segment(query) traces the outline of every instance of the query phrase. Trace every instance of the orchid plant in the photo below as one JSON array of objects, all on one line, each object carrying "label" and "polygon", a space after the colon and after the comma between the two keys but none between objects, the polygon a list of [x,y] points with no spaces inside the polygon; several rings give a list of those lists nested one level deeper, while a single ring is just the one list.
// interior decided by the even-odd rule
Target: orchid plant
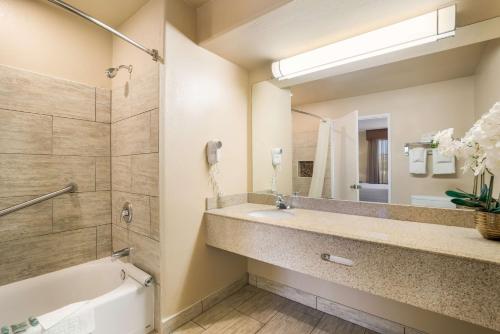
[{"label": "orchid plant", "polygon": [[[439,132],[433,137],[432,147],[437,148],[442,155],[449,156],[454,156],[464,161],[463,172],[473,171],[474,177],[473,193],[468,193],[461,190],[450,190],[445,193],[449,196],[453,197],[452,202],[458,205],[473,207],[479,210],[495,213],[500,213],[500,198],[493,198],[493,189],[494,175],[492,171],[500,170],[500,104],[498,101],[490,110],[481,117],[465,135],[462,139],[457,139],[453,138],[454,129],[450,128]],[[490,175],[489,185],[487,185],[485,179],[486,173]],[[480,190],[478,195],[478,187]]]}]

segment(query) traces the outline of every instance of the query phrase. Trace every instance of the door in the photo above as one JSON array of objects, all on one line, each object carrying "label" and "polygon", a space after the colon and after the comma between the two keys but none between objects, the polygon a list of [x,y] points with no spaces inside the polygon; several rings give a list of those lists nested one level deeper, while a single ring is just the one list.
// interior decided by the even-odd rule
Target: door
[{"label": "door", "polygon": [[356,110],[340,118],[334,120],[333,151],[334,160],[333,163],[333,186],[334,192],[332,198],[343,200],[359,201],[359,146],[358,123],[358,111]]}]

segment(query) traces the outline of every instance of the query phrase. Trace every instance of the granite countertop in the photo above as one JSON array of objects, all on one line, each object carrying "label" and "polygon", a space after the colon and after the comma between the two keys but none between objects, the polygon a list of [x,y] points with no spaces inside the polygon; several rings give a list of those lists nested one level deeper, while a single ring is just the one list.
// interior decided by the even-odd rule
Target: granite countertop
[{"label": "granite countertop", "polygon": [[382,244],[468,259],[496,264],[500,264],[500,242],[483,239],[475,229],[413,222],[336,213],[321,211],[298,209],[286,210],[295,214],[285,218],[252,217],[247,214],[253,211],[262,210],[275,210],[274,206],[248,203],[218,209],[208,210],[207,214],[231,218],[299,230],[334,236],[349,239]]}]

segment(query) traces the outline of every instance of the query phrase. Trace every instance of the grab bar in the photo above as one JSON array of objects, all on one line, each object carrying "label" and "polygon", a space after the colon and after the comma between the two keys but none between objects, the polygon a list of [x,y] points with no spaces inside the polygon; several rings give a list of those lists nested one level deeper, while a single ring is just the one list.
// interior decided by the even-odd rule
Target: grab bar
[{"label": "grab bar", "polygon": [[17,204],[7,208],[0,210],[0,217],[4,216],[11,213],[22,209],[36,204],[41,202],[55,197],[65,193],[72,192],[76,191],[77,187],[76,183],[71,183],[63,188],[59,190],[49,193],[27,201],[22,203]]}]

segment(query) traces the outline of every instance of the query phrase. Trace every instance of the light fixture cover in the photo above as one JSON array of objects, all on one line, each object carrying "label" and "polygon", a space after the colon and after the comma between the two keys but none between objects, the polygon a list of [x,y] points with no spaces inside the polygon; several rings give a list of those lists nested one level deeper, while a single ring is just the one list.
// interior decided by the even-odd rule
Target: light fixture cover
[{"label": "light fixture cover", "polygon": [[456,6],[452,5],[444,8],[363,34],[316,49],[272,63],[272,71],[274,77],[281,80],[288,79],[372,57],[407,48],[436,41],[443,38],[453,36],[455,32],[455,18]]}]

